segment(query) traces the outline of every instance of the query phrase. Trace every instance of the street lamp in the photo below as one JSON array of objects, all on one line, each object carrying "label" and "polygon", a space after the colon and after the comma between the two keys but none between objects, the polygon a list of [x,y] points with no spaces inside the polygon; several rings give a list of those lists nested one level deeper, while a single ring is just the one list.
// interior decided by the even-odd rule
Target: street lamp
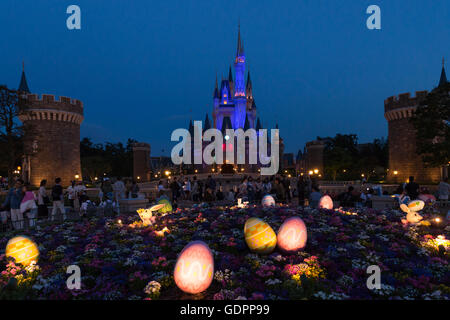
[{"label": "street lamp", "polygon": [[319,173],[319,170],[318,169],[314,169],[314,173],[317,174]]}]

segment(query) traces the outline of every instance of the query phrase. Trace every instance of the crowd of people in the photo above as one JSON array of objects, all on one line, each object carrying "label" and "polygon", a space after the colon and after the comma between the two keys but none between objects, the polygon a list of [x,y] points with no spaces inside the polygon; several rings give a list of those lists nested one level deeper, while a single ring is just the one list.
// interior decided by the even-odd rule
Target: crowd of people
[{"label": "crowd of people", "polygon": [[[195,176],[191,179],[187,177],[177,178],[165,181],[159,181],[158,186],[159,197],[170,189],[172,196],[172,200],[175,204],[180,200],[186,200],[196,202],[208,202],[225,200],[232,201],[240,198],[251,203],[260,202],[265,195],[270,194],[280,203],[290,203],[297,197],[298,204],[304,206],[317,207],[321,197],[325,194],[321,191],[317,181],[309,176],[299,176],[295,178],[284,176],[273,176],[266,178],[259,177],[255,179],[249,176],[244,176],[238,184],[225,181],[224,186],[210,175],[205,180],[200,180]],[[386,191],[382,193],[380,187],[374,189],[363,184],[362,190],[355,190],[354,186],[349,186],[345,192],[330,195],[335,201],[339,201],[340,205],[350,207],[354,206],[367,207],[372,207],[372,199],[375,194],[382,195],[388,195]],[[396,191],[402,201],[416,200],[420,194],[429,194],[430,192],[421,187],[414,181],[414,177],[410,177],[408,183],[402,183]],[[436,196],[441,200],[448,200],[450,189],[447,177],[440,182]]]},{"label": "crowd of people", "polygon": [[67,219],[67,208],[66,204],[68,204],[69,210],[77,213],[82,217],[92,213],[99,207],[105,210],[120,212],[119,200],[127,197],[132,198],[138,198],[139,188],[137,182],[132,180],[124,182],[120,177],[112,184],[109,178],[104,178],[100,185],[100,191],[96,200],[92,200],[87,194],[87,189],[82,181],[72,181],[68,188],[64,190],[60,178],[56,178],[51,189],[47,189],[47,180],[42,180],[38,189],[33,191],[29,184],[24,183],[22,179],[16,179],[13,186],[9,188],[4,201],[0,208],[0,215],[3,228],[7,226],[9,219],[13,228],[17,230],[23,229],[26,223],[31,229],[35,226],[38,219],[53,221],[61,216],[63,221]]}]

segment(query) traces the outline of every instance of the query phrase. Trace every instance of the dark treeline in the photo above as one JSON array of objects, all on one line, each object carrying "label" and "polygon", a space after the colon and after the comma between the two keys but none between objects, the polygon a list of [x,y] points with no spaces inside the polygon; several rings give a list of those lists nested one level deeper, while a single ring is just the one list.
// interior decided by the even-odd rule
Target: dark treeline
[{"label": "dark treeline", "polygon": [[105,176],[116,177],[132,177],[133,164],[132,143],[136,142],[136,140],[128,139],[126,145],[120,142],[116,143],[110,143],[110,142],[94,144],[90,138],[83,138],[80,143],[80,151],[82,171],[84,179],[94,181],[95,177],[99,179]]},{"label": "dark treeline", "polygon": [[388,166],[388,142],[383,138],[379,139],[375,139],[372,143],[358,144],[357,134],[337,134],[335,137],[317,138],[325,142],[324,159],[324,169],[325,179],[338,180],[355,180],[364,178],[367,180],[384,180]]}]

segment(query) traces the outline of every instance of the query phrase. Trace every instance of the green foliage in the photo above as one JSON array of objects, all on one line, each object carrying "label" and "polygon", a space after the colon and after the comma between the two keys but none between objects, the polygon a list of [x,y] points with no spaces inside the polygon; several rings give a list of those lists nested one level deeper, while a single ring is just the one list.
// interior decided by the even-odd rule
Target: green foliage
[{"label": "green foliage", "polygon": [[367,179],[374,178],[381,178],[388,163],[388,152],[386,139],[375,139],[372,143],[362,144],[357,143],[357,137],[355,134],[343,135],[338,133],[335,137],[319,138],[317,139],[325,141],[324,160],[325,179],[340,180],[348,180],[361,179],[362,172]]},{"label": "green foliage", "polygon": [[413,116],[410,120],[416,130],[417,151],[421,156],[426,166],[437,167],[443,165],[448,164],[450,160],[450,82],[437,88],[430,92],[422,104],[416,110]]},{"label": "green foliage", "polygon": [[84,176],[92,181],[96,177],[102,177],[105,173],[109,176],[120,176],[125,177],[132,176],[133,161],[132,144],[137,141],[129,138],[125,147],[121,142],[117,143],[95,144],[88,138],[83,138],[80,143],[80,151],[82,171]]}]

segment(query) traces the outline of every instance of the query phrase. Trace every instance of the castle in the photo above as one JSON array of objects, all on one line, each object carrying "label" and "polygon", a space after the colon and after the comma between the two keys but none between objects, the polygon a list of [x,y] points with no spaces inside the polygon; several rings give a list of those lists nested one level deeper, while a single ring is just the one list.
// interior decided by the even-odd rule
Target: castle
[{"label": "castle", "polygon": [[[423,183],[436,183],[444,176],[448,176],[448,167],[435,168],[425,167],[421,157],[416,151],[416,140],[415,129],[409,120],[417,108],[426,98],[428,91],[417,91],[414,98],[410,93],[401,94],[398,96],[393,96],[386,99],[384,103],[385,114],[384,115],[388,123],[389,159],[389,169],[387,177],[388,182],[401,183],[407,181],[410,176],[414,176],[416,181]],[[447,83],[444,62],[443,62],[440,80],[438,86],[439,87]]]},{"label": "castle", "polygon": [[39,186],[41,180],[46,179],[49,185],[54,184],[55,178],[60,177],[63,185],[69,185],[72,180],[82,180],[80,157],[80,126],[84,118],[83,113],[83,103],[78,100],[60,96],[58,100],[54,95],[44,94],[40,97],[36,94],[31,94],[26,78],[24,68],[18,90],[23,102],[20,107],[19,119],[27,130],[24,140],[24,153],[22,161],[22,178],[33,186]]},{"label": "castle", "polygon": [[[234,78],[231,65],[228,72],[228,78],[222,78],[219,86],[217,76],[213,93],[212,125],[207,112],[203,126],[203,131],[213,128],[220,130],[225,135],[226,129],[242,129],[245,131],[249,129],[254,129],[257,131],[263,128],[260,118],[257,115],[257,109],[254,98],[252,82],[249,70],[245,80],[246,60],[243,42],[241,38],[240,25],[238,27],[237,47],[236,54],[234,61]],[[248,164],[231,167],[227,166],[230,174],[234,168],[235,171],[256,172],[262,165],[258,162],[257,166]],[[213,172],[217,169],[204,164],[202,165],[193,165],[197,172]],[[280,159],[283,158],[284,143],[282,138],[280,137],[279,147]],[[189,132],[193,135],[194,129],[191,119],[189,126]],[[229,142],[224,141],[223,148],[225,152],[228,150]],[[270,140],[269,138],[270,130],[268,130],[268,151],[270,154]],[[246,146],[246,153],[248,156],[248,143]],[[275,128],[278,129],[278,124]]]}]

